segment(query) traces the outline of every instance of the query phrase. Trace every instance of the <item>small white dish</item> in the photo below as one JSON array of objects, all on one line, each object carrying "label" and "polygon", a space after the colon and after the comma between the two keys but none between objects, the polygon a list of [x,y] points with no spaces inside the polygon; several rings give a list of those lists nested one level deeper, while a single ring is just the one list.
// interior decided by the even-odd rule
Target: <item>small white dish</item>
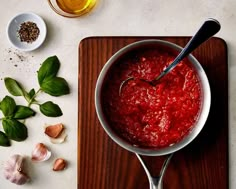
[{"label": "small white dish", "polygon": [[[44,41],[45,40],[47,31],[45,22],[44,21],[41,17],[33,13],[29,12],[25,13],[22,13],[17,15],[8,23],[7,30],[7,35],[10,42],[14,47],[22,51],[32,51],[38,48]],[[22,23],[26,22],[29,21],[35,23],[39,29],[39,35],[36,40],[31,43],[23,42],[20,39],[18,32]]]}]

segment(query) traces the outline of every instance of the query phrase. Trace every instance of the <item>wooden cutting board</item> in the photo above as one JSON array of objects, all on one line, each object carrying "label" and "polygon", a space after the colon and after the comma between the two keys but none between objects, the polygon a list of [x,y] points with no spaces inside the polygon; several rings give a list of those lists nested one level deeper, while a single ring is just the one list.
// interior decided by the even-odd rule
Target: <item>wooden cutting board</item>
[{"label": "wooden cutting board", "polygon": [[[94,92],[97,78],[103,66],[110,57],[119,49],[133,42],[144,39],[160,39],[169,41],[177,44],[183,46],[189,41],[190,37],[93,37],[82,40],[79,46],[79,113],[78,124],[79,128],[78,137],[78,189],[149,189],[148,181],[144,171],[134,154],[123,149],[116,144],[110,139],[101,126],[96,115],[94,103]],[[209,80],[212,93],[212,102],[209,117],[206,124],[198,137],[189,145],[182,150],[174,154],[164,177],[164,189],[228,189],[228,83],[227,60],[227,47],[225,42],[219,38],[212,38],[192,53],[199,61],[205,70]],[[146,160],[148,165],[158,174],[157,166],[163,160],[159,157],[147,157]]]}]

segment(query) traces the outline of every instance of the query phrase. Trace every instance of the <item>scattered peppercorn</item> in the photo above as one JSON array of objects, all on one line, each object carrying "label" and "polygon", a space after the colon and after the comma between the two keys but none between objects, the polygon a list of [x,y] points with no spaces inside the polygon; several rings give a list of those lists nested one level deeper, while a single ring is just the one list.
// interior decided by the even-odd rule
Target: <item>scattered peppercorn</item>
[{"label": "scattered peppercorn", "polygon": [[17,31],[20,39],[22,43],[23,42],[31,43],[35,41],[36,41],[37,37],[38,38],[40,31],[36,23],[29,21],[25,22],[24,22],[20,25],[20,29]]}]

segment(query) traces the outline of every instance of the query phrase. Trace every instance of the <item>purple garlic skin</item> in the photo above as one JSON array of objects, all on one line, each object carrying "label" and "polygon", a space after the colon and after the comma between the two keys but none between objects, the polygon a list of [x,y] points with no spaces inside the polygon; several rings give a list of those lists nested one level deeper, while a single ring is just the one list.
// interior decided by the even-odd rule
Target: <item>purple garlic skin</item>
[{"label": "purple garlic skin", "polygon": [[10,159],[5,162],[4,167],[3,173],[5,178],[11,182],[16,184],[18,185],[22,185],[26,183],[29,179],[29,177],[25,174],[23,168],[24,170],[24,163],[23,165],[24,160],[23,156],[16,154],[12,156],[11,155]]},{"label": "purple garlic skin", "polygon": [[51,153],[46,146],[42,143],[38,143],[35,147],[32,153],[32,157],[31,159],[36,162],[40,162],[48,160],[51,156]]}]

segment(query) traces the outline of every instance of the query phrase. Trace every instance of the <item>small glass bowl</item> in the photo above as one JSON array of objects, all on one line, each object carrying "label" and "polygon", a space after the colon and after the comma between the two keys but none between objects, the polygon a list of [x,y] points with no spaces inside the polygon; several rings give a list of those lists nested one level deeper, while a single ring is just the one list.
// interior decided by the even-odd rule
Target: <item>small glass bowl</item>
[{"label": "small glass bowl", "polygon": [[48,0],[48,2],[53,11],[62,16],[70,18],[74,18],[79,17],[91,11],[91,10],[95,5],[96,4],[96,0],[91,1],[91,3],[87,5],[87,9],[86,7],[82,9],[77,13],[70,13],[66,12],[59,7],[56,0]]}]

